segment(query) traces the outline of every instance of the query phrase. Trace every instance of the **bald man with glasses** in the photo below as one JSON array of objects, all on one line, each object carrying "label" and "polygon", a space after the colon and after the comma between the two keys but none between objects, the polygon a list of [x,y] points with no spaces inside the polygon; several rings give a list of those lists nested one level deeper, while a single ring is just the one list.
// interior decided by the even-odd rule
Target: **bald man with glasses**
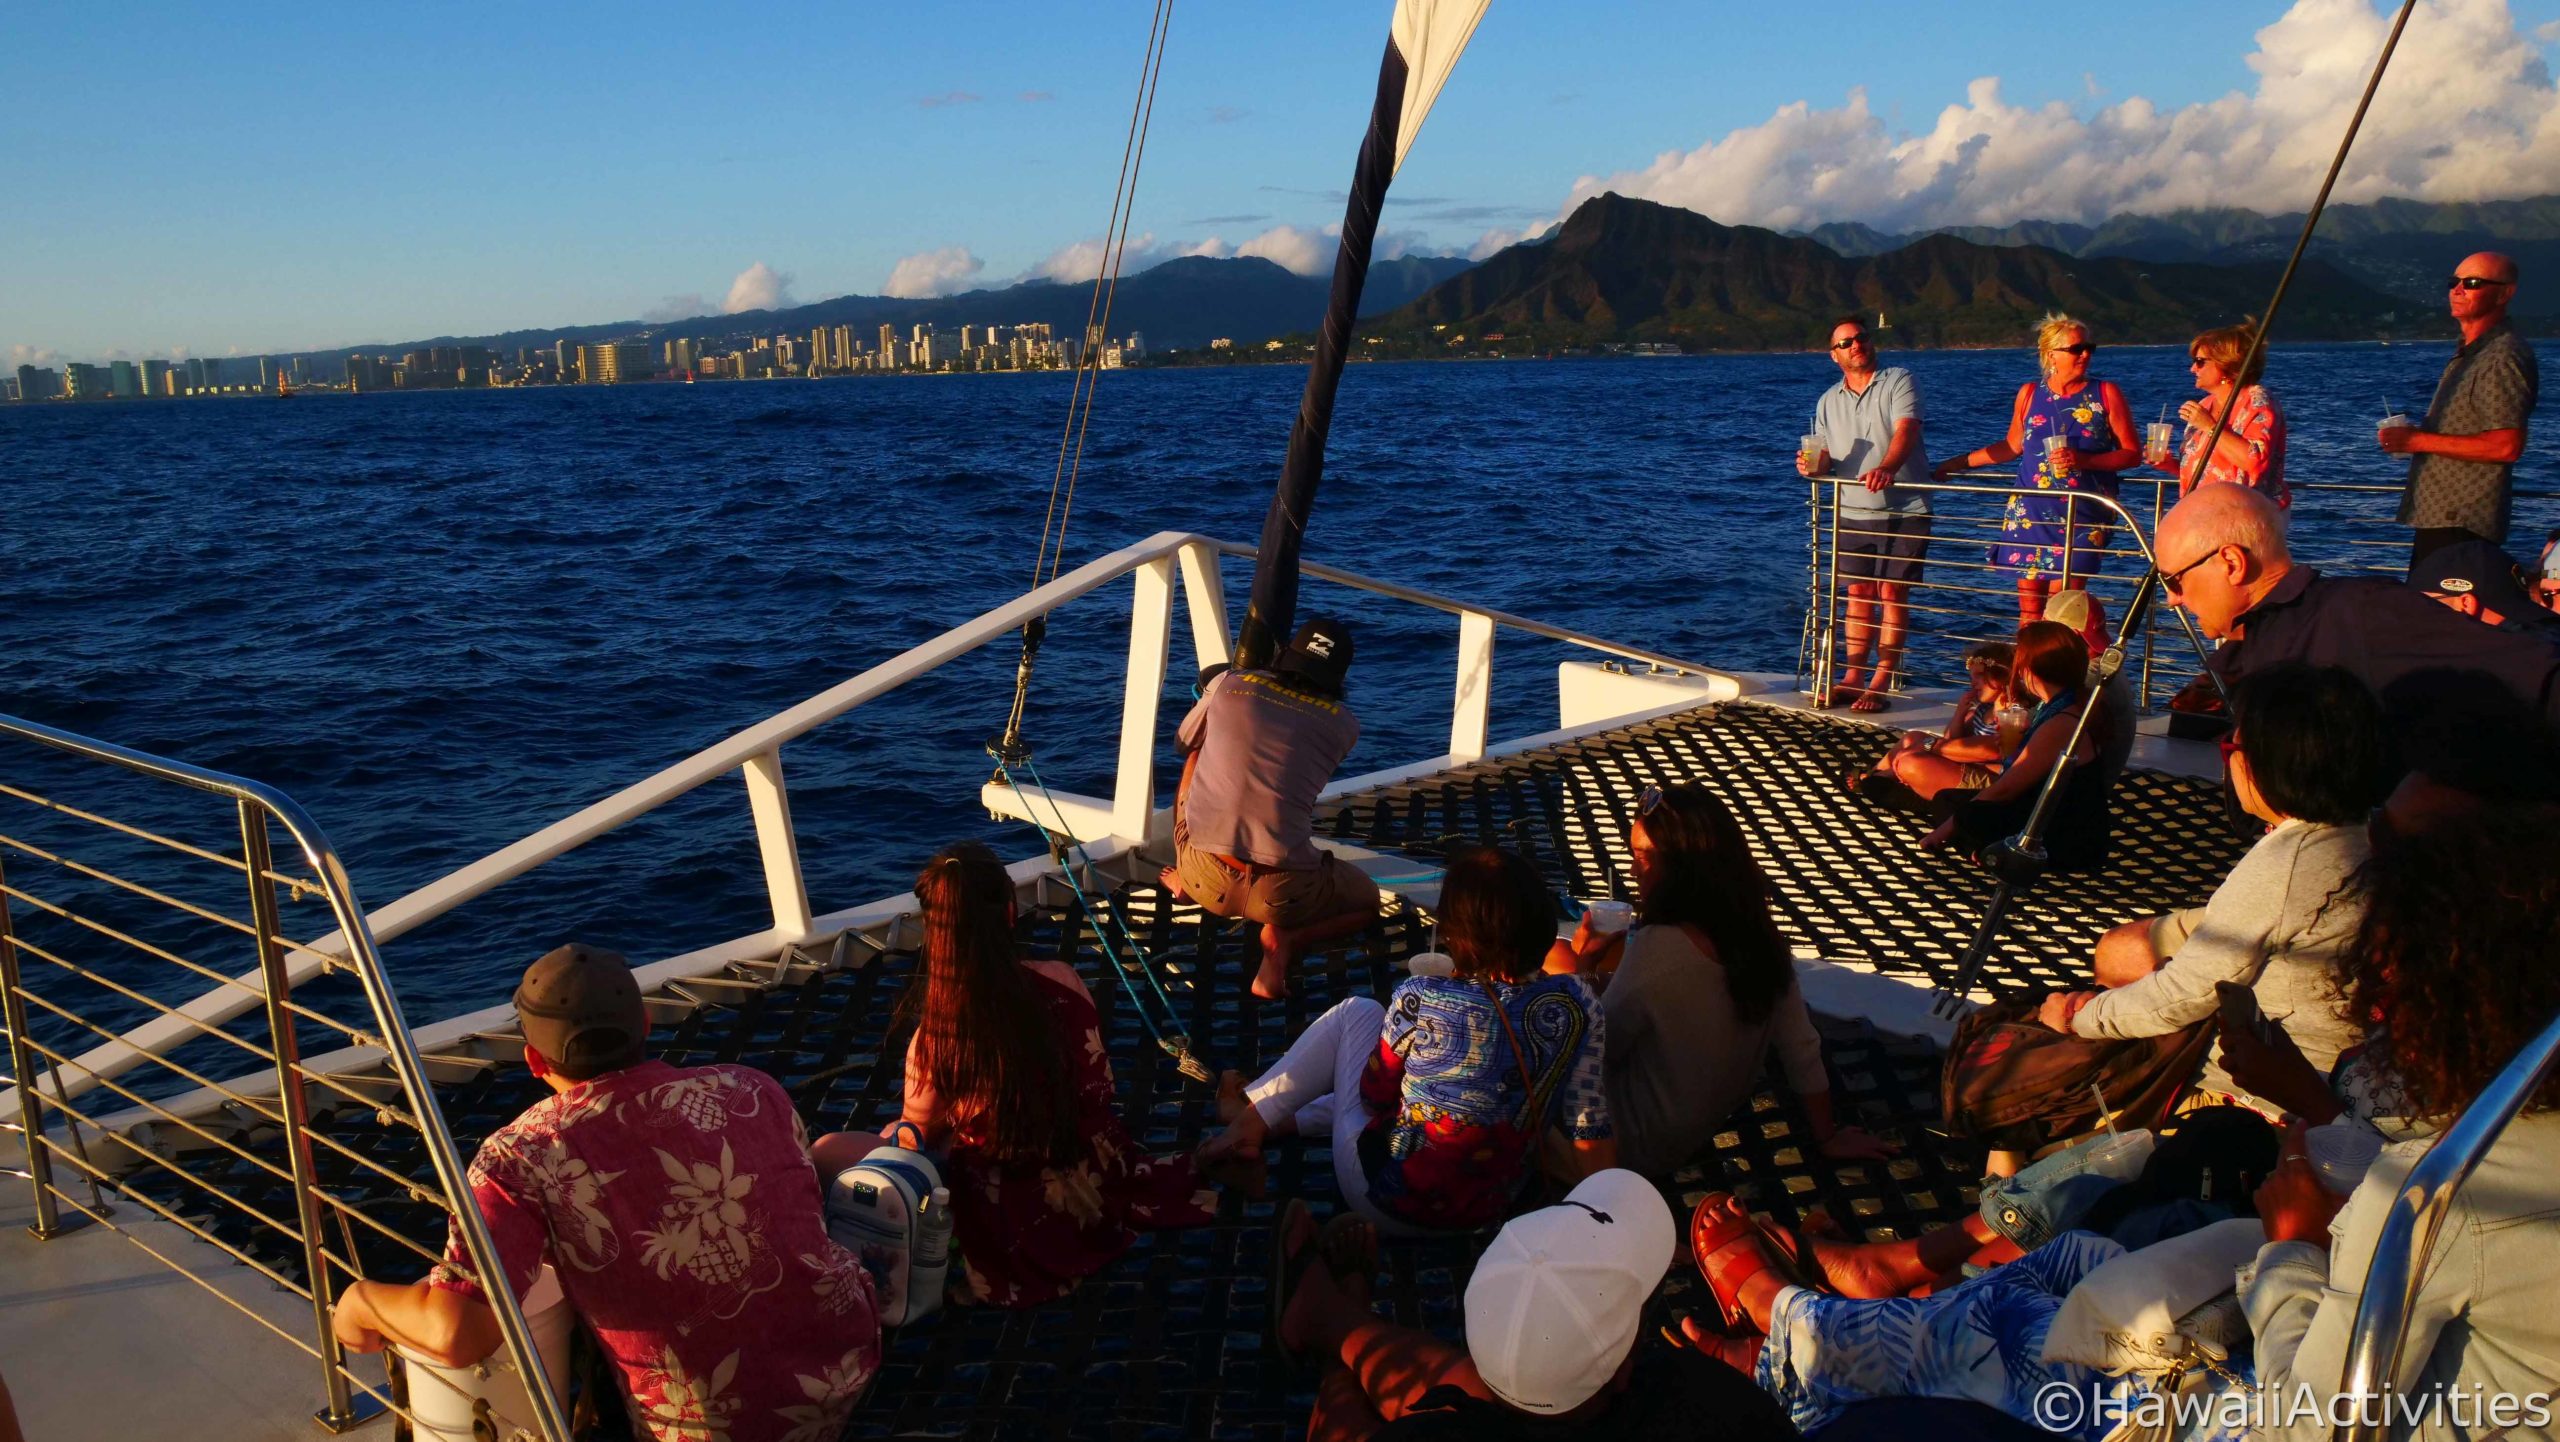
[{"label": "bald man with glasses", "polygon": [[2442,374],[2422,426],[2382,428],[2377,439],[2384,452],[2411,458],[2398,521],[2414,528],[2410,576],[2415,581],[2426,556],[2442,547],[2475,538],[2503,546],[2510,519],[2513,466],[2524,452],[2530,415],[2538,401],[2538,363],[2534,352],[2506,317],[2519,280],[2515,262],[2505,255],[2483,252],[2466,257],[2447,281],[2450,312],[2463,340]]},{"label": "bald man with glasses", "polygon": [[2171,509],[2160,525],[2155,543],[2167,600],[2189,612],[2204,635],[2224,642],[2208,664],[2230,686],[2250,671],[2288,661],[2346,668],[2380,697],[2394,733],[2404,731],[2436,704],[2452,675],[2484,674],[2554,721],[2560,721],[2560,649],[2531,630],[2486,625],[2432,599],[2422,588],[2373,577],[2331,577],[2295,563],[2286,544],[2284,518],[2268,498],[2243,486],[2203,486]]}]

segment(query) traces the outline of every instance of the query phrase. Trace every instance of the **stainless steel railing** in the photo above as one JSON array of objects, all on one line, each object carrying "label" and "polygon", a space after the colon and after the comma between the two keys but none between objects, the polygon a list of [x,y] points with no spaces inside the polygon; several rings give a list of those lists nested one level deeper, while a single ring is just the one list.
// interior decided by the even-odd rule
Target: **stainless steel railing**
[{"label": "stainless steel railing", "polygon": [[[1966,471],[1958,480],[1903,487],[1929,493],[1934,513],[1923,579],[1902,588],[1908,623],[1899,681],[1904,686],[1964,686],[1962,652],[1975,642],[2010,639],[2018,621],[2008,570],[1989,560],[2008,498],[2018,495],[2009,469]],[[2405,575],[2411,531],[2395,519],[2401,484],[2292,483],[2287,537],[2296,562],[2330,574]],[[2036,491],[2038,498],[2062,503],[2069,528],[2107,527],[2104,543],[2076,548],[2075,557],[2094,563],[2098,574],[2076,579],[2114,616],[2129,599],[2141,574],[2154,560],[2149,539],[2178,495],[2176,476],[2131,472],[2120,477],[2114,498],[2092,491]],[[1856,538],[1864,521],[1839,506],[1841,488],[1859,484],[1854,478],[1822,477],[1809,482],[1805,612],[1797,672],[1800,691],[1824,700],[1845,652],[1848,599],[1840,572],[1840,538]],[[2191,675],[2202,645],[2182,610],[2157,604],[2148,615],[2137,655],[2139,700],[2146,711],[2163,702]],[[2510,543],[2527,559],[2538,551],[2545,529],[2560,522],[2560,491],[2518,489]]]},{"label": "stainless steel railing", "polygon": [[[0,1107],[22,1144],[41,1239],[96,1222],[114,1231],[322,1364],[322,1425],[341,1432],[387,1408],[410,1415],[400,1387],[361,1379],[333,1338],[331,1313],[345,1282],[366,1275],[360,1240],[432,1264],[438,1256],[416,1236],[323,1183],[321,1160],[440,1210],[459,1230],[537,1415],[508,1421],[547,1442],[569,1439],[518,1300],[511,1292],[351,883],[325,835],[295,801],[272,787],[0,715],[0,853],[0,1007],[11,1074]],[[72,1042],[115,1038],[142,1016],[181,1022],[193,1038],[113,1077],[78,1078],[128,1103],[144,1124],[110,1130],[75,1102],[62,1070],[87,1071]],[[313,1125],[313,1101],[352,1106],[419,1142],[432,1175],[421,1179],[389,1167]],[[310,1305],[307,1334],[252,1309],[184,1257],[186,1238],[212,1248]],[[322,900],[346,944],[318,976],[297,984],[285,960],[308,950],[284,930],[283,898]],[[380,1050],[390,1074],[364,1081],[303,1066],[303,1044],[315,1038]],[[191,996],[207,982],[257,998],[238,1024],[207,1019],[161,994],[174,983]],[[226,1099],[219,1114],[182,1115],[163,1104],[169,1092],[210,1087]],[[184,1236],[168,1247],[110,1219],[126,1204]],[[288,1191],[289,1215],[268,1210],[230,1181],[245,1172],[263,1188]],[[223,1084],[245,1057],[275,1077],[273,1093]],[[271,836],[281,827],[308,875],[278,871]],[[243,946],[255,964],[237,976],[205,959]],[[50,795],[19,783],[40,770],[63,785]],[[151,825],[106,814],[165,811],[172,819]],[[62,797],[71,786],[109,798],[78,806]]]},{"label": "stainless steel railing", "polygon": [[2560,1058],[2560,1018],[2555,1018],[2483,1091],[2429,1148],[2394,1195],[2363,1282],[2339,1388],[2339,1396],[2356,1399],[2352,1419],[2336,1433],[2343,1442],[2362,1442],[2391,1435],[2389,1398],[2396,1382],[2410,1314],[2439,1228],[2458,1190],[2516,1116],[2530,1103]]}]

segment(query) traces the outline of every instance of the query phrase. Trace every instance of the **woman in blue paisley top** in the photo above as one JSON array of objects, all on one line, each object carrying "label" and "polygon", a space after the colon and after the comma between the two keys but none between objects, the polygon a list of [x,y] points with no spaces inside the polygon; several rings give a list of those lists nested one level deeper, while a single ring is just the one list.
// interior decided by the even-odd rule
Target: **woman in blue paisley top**
[{"label": "woman in blue paisley top", "polygon": [[[2088,373],[2095,348],[2086,326],[2064,315],[2051,315],[2040,326],[2037,337],[2042,379],[2019,388],[2007,437],[1987,447],[1939,462],[1933,473],[1940,478],[1974,467],[2018,462],[2017,491],[2006,505],[1990,558],[1993,566],[2015,572],[2021,626],[2042,618],[2045,600],[2058,590],[2077,588],[2102,569],[2110,533],[2109,512],[2097,506],[2074,506],[2059,493],[2083,490],[2113,498],[2119,473],[2142,463],[2137,429],[2120,388],[2113,382],[2092,380]],[[2048,456],[2047,439],[2061,436],[2063,447]]]}]

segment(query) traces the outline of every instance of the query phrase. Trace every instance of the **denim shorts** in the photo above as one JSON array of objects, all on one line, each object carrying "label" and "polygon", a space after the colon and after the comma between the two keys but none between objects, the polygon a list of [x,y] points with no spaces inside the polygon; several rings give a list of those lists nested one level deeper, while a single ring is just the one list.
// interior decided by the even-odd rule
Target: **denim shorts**
[{"label": "denim shorts", "polygon": [[2139,1175],[2153,1148],[2153,1134],[2143,1131],[2092,1137],[2027,1166],[2011,1178],[1987,1178],[1979,1191],[1979,1213],[1986,1225],[2027,1252],[2074,1228],[2102,1196]]}]

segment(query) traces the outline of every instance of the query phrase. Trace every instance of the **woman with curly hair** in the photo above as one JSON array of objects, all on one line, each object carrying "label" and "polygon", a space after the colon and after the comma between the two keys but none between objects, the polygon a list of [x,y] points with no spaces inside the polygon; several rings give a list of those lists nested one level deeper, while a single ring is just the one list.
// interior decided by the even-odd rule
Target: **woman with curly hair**
[{"label": "woman with curly hair", "polygon": [[[2379,1019],[2364,1055],[2341,1067],[2335,1084],[2349,1125],[2377,1123],[2395,1135],[2345,1198],[2325,1188],[2306,1156],[2303,1128],[2289,1136],[2284,1159],[2255,1199],[2268,1238],[2239,1293],[2254,1335],[2260,1384],[2287,1393],[2303,1382],[2325,1397],[2341,1376],[2356,1305],[2381,1228],[2436,1130],[2451,1123],[2560,1010],[2560,818],[2552,808],[2504,805],[2386,845],[2366,868],[2367,912],[2346,966],[2351,1011]],[[2560,1283],[2560,1074],[2546,1080],[2456,1194],[2422,1265],[2394,1388],[2400,1398],[2550,1394],[2549,1359],[2560,1354],[2560,1325],[2549,1300]],[[2327,1437],[2326,1428],[2303,1427],[2267,1437]],[[2476,1420],[2478,1436],[2499,1428],[2498,1420]],[[2549,1435],[2546,1420],[2517,1434]]]},{"label": "woman with curly hair", "polygon": [[[2381,1228],[2428,1145],[2560,1011],[2560,815],[2552,808],[2508,805],[2472,814],[2384,848],[2362,871],[2366,911],[2343,964],[2352,1014],[2379,1019],[2361,1060],[2391,1079],[2323,1109],[2353,1130],[2374,1110],[2400,1113],[2399,1140],[2356,1148],[2296,1124],[2254,1206],[2266,1240],[2236,1287],[2254,1343],[2254,1384],[2273,1405],[2253,1439],[2328,1439],[2328,1418],[2290,1407],[2302,1388],[2325,1405],[2343,1376],[2348,1336]],[[1952,1269],[1979,1238],[1954,1227],[1914,1244],[1811,1239],[1805,1272],[1730,1193],[1711,1193],[1692,1220],[1692,1253],[1737,1336],[1718,1337],[1691,1323],[1687,1341],[1750,1370],[1809,1433],[1861,1402],[1884,1398],[1967,1400],[2046,1426],[2039,1404],[2056,1388],[2130,1407],[2148,1382],[2074,1361],[2045,1359],[2045,1341],[2072,1290],[2125,1249],[2107,1238],[2074,1230],[1981,1275],[1960,1280]],[[2545,1082],[2456,1194],[2421,1267],[2392,1404],[2441,1410],[2420,1437],[2550,1436],[2551,1358],[2560,1355],[2560,1319],[2548,1300],[2560,1285],[2560,1074]],[[2065,1414],[2086,1442],[2112,1437],[2119,1415],[2095,1404]],[[2325,1179],[2309,1158],[2315,1150],[2337,1165],[2360,1151],[2373,1158],[2362,1174]]]},{"label": "woman with curly hair", "polygon": [[2072,506],[2065,496],[2083,490],[2113,498],[2120,473],[2142,463],[2137,427],[2119,385],[2089,375],[2096,346],[2087,326],[2066,314],[2047,315],[2035,335],[2042,378],[2019,387],[2008,433],[1984,448],[1945,459],[1931,473],[1940,480],[1969,468],[2018,462],[2016,493],[2008,501],[1989,557],[1994,567],[2015,572],[2020,625],[2041,619],[2045,601],[2056,591],[2077,587],[2102,569],[2110,533],[2110,512],[2098,505]]},{"label": "woman with curly hair", "polygon": [[[1148,1156],[1122,1126],[1098,1015],[1082,979],[1062,960],[1022,958],[1016,944],[1013,882],[1000,860],[982,843],[951,846],[931,859],[915,882],[922,924],[921,976],[903,1006],[915,1024],[905,1063],[905,1095],[900,1124],[920,1130],[927,1149],[946,1153],[957,1253],[955,1297],[1006,1307],[1031,1306],[1057,1297],[1125,1252],[1138,1231],[1203,1226],[1216,1216],[1216,1199],[1187,1155]],[[867,1149],[868,1137],[840,1134],[821,1139],[814,1150],[823,1175],[831,1175]]]}]

